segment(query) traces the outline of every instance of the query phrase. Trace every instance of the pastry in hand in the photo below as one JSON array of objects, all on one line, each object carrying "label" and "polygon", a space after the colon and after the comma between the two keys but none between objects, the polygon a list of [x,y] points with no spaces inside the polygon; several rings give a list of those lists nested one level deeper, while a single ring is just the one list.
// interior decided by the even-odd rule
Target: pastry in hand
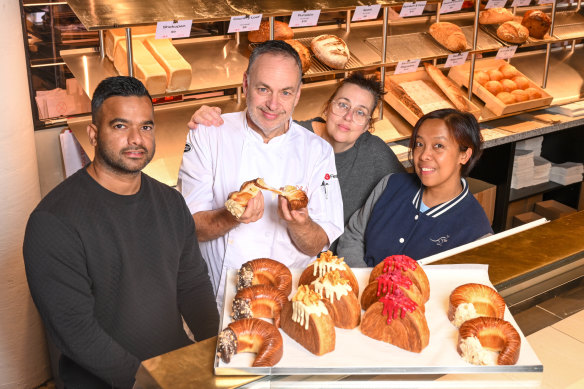
[{"label": "pastry in hand", "polygon": [[417,304],[410,299],[398,288],[393,293],[383,296],[380,300],[369,307],[363,316],[360,328],[363,334],[374,339],[389,343],[408,351],[420,353],[429,343],[429,330],[425,316]]},{"label": "pastry in hand", "polygon": [[312,353],[316,355],[322,355],[334,350],[335,346],[335,333],[334,324],[319,294],[312,290],[306,285],[301,285],[298,289],[293,299],[284,305],[281,316],[281,329],[293,339]]},{"label": "pastry in hand", "polygon": [[317,259],[308,265],[299,278],[298,285],[308,285],[317,279],[323,276],[327,273],[334,270],[338,271],[341,277],[347,279],[355,296],[359,296],[359,285],[354,274],[348,265],[344,262],[344,258],[339,258],[330,251],[326,251],[321,253]]},{"label": "pastry in hand", "polygon": [[343,278],[338,270],[334,270],[324,275],[311,283],[310,287],[319,294],[333,321],[335,327],[349,329],[357,327],[360,321],[361,308],[357,296],[352,292],[352,288],[347,279]]},{"label": "pastry in hand", "polygon": [[241,217],[245,210],[250,199],[256,196],[260,191],[260,189],[255,183],[256,180],[251,180],[243,183],[241,186],[239,191],[231,193],[228,198],[225,204],[226,209],[238,219]]},{"label": "pastry in hand", "polygon": [[430,294],[430,288],[427,276],[421,266],[417,264],[417,262],[411,258],[405,255],[393,255],[386,258],[374,267],[370,275],[369,282],[370,283],[376,280],[379,275],[397,270],[401,271],[407,277],[418,287],[423,297],[424,302],[428,301]]}]

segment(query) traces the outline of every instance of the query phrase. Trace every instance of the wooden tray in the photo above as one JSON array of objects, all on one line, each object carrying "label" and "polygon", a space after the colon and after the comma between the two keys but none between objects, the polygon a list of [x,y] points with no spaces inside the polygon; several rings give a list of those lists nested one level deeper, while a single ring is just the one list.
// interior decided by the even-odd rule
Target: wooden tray
[{"label": "wooden tray", "polygon": [[[415,72],[393,75],[389,78],[398,84],[410,81],[421,80],[426,81],[426,83],[442,100],[440,101],[445,101],[449,103],[454,107],[448,98],[434,82],[424,69]],[[385,101],[389,104],[405,119],[413,126],[415,125],[419,118],[418,116],[411,111],[409,107],[405,104],[386,87],[387,92],[384,96]],[[479,108],[465,98],[471,108],[470,113],[478,120],[480,116],[480,108]]]},{"label": "wooden tray", "polygon": [[[541,98],[510,104],[505,104],[498,99],[485,88],[477,82],[473,82],[473,86],[472,90],[474,94],[484,102],[487,109],[499,116],[531,109],[549,106],[554,98],[528,78],[531,87],[538,89],[542,95]],[[448,75],[457,85],[468,87],[469,82],[470,62],[466,62],[465,64],[451,68]],[[490,58],[475,62],[475,72],[481,70],[487,71],[492,69],[496,69],[507,62],[503,60]],[[519,72],[524,78],[525,75]]]}]

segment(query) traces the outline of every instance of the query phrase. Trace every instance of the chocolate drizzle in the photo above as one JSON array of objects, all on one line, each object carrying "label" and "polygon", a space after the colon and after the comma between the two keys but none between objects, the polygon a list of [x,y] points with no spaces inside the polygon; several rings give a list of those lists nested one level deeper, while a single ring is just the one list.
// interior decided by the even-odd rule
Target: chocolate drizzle
[{"label": "chocolate drizzle", "polygon": [[218,336],[218,341],[217,356],[221,358],[224,363],[229,363],[231,358],[237,351],[237,337],[232,329],[227,326]]},{"label": "chocolate drizzle", "polygon": [[251,307],[251,302],[249,299],[239,298],[234,298],[232,305],[232,316],[234,320],[237,320],[245,318],[253,318],[253,313]]},{"label": "chocolate drizzle", "polygon": [[414,312],[417,308],[417,304],[406,296],[401,289],[397,289],[392,293],[386,295],[378,300],[383,303],[383,309],[382,314],[388,316],[387,323],[388,325],[394,319],[398,318],[398,314],[400,318],[404,318],[407,312]]},{"label": "chocolate drizzle", "polygon": [[377,296],[380,296],[382,294],[388,294],[392,293],[396,290],[401,286],[407,289],[409,289],[412,284],[411,280],[400,272],[396,271],[391,271],[391,272],[383,274],[377,277],[378,286],[377,291]]}]

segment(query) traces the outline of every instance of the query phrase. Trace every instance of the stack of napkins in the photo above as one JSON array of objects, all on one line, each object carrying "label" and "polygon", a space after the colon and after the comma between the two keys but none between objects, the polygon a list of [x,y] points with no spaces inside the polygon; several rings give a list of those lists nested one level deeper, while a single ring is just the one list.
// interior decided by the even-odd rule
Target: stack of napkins
[{"label": "stack of napkins", "polygon": [[543,140],[543,136],[533,138],[524,140],[516,143],[516,149],[526,150],[534,152],[534,156],[539,156],[541,155],[541,151]]},{"label": "stack of napkins", "polygon": [[567,185],[578,182],[582,181],[584,171],[584,167],[582,163],[570,162],[566,162],[561,164],[552,164],[550,176],[550,180],[558,183],[563,185]]},{"label": "stack of napkins", "polygon": [[540,156],[534,156],[534,169],[533,180],[531,185],[536,185],[548,182],[550,179],[551,163],[542,157]]},{"label": "stack of napkins", "polygon": [[515,189],[519,189],[524,187],[531,186],[533,181],[534,175],[534,158],[533,156],[534,152],[526,150],[516,149],[514,158],[512,179],[511,182],[511,188]]}]

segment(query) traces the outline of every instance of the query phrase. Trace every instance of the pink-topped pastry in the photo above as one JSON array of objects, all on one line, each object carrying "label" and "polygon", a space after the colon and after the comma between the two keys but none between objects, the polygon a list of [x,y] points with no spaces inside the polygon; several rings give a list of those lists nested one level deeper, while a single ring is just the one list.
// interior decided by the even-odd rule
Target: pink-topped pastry
[{"label": "pink-topped pastry", "polygon": [[422,294],[416,285],[405,274],[398,270],[394,270],[389,273],[384,273],[378,276],[376,280],[368,284],[366,288],[363,291],[361,298],[361,306],[363,310],[367,310],[371,305],[387,294],[399,290],[418,305],[423,312],[424,310],[424,302]]},{"label": "pink-topped pastry", "polygon": [[430,294],[430,290],[428,278],[420,265],[418,265],[416,261],[405,255],[393,255],[386,258],[374,267],[370,275],[369,282],[370,283],[376,280],[381,274],[393,272],[395,270],[399,271],[411,280],[415,284],[422,294],[424,302],[428,301]]}]

